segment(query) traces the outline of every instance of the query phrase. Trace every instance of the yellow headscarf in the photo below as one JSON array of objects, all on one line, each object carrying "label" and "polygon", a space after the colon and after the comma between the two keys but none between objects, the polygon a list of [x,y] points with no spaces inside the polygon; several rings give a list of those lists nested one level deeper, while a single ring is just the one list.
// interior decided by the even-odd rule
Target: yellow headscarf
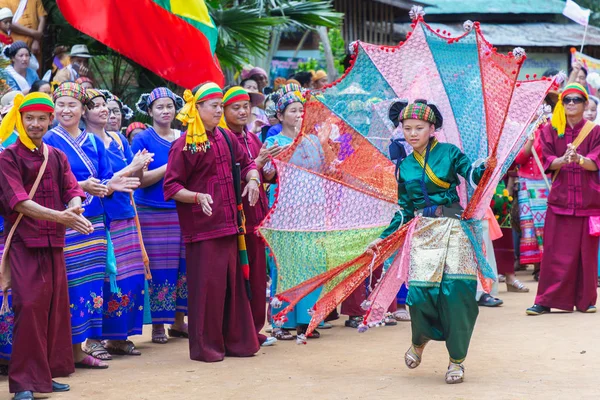
[{"label": "yellow headscarf", "polygon": [[20,93],[15,96],[13,105],[0,124],[0,144],[11,136],[16,129],[21,143],[31,150],[37,149],[37,147],[28,136],[22,122],[21,113],[31,111],[41,111],[51,113],[54,111],[54,104],[51,99],[47,94],[39,92],[35,92],[24,96]]},{"label": "yellow headscarf", "polygon": [[183,150],[193,153],[200,151],[206,152],[210,147],[210,143],[203,123],[196,107],[197,103],[216,98],[222,98],[223,94],[222,90],[216,83],[210,82],[199,87],[194,95],[189,89],[184,92],[184,99],[186,103],[177,116],[177,119],[183,123],[188,128],[186,132],[186,144]]},{"label": "yellow headscarf", "polygon": [[571,83],[566,86],[562,93],[560,95],[557,103],[554,109],[551,120],[552,126],[556,130],[559,137],[564,137],[567,123],[563,100],[568,94],[579,94],[587,100],[589,100],[588,92],[581,84],[577,83]]}]

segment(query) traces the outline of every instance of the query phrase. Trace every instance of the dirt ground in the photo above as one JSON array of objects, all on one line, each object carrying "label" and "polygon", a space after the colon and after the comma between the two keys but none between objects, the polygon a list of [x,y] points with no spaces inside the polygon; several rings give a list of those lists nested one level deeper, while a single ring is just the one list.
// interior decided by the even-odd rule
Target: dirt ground
[{"label": "dirt ground", "polygon": [[[144,354],[140,357],[115,357],[108,370],[94,371],[77,370],[75,374],[60,381],[71,384],[72,392],[41,397],[56,400],[85,399],[111,400],[206,399],[323,399],[548,399],[597,399],[600,395],[598,376],[600,372],[600,348],[597,344],[600,330],[600,314],[558,313],[536,317],[527,317],[524,310],[534,302],[535,284],[528,274],[522,273],[521,278],[533,290],[527,294],[507,293],[505,284],[501,286],[500,296],[505,302],[504,306],[494,309],[481,308],[466,364],[465,384],[448,385],[443,382],[448,359],[442,342],[431,343],[425,352],[423,363],[418,369],[410,371],[404,366],[403,355],[410,343],[410,326],[406,322],[394,327],[381,327],[362,334],[343,326],[343,319],[334,322],[335,328],[322,332],[322,339],[312,340],[304,347],[291,342],[280,342],[273,347],[264,348],[253,358],[239,359],[229,358],[219,363],[207,364],[189,360],[186,339],[172,340],[166,345],[151,344],[150,328],[146,327],[144,336],[132,338]],[[0,399],[9,399],[6,378],[0,379]]]}]

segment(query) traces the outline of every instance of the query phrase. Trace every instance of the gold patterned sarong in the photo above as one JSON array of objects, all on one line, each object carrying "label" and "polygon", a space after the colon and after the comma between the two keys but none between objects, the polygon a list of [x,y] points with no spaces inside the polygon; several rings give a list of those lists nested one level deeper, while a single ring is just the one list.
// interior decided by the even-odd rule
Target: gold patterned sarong
[{"label": "gold patterned sarong", "polygon": [[439,286],[444,275],[448,279],[477,280],[477,264],[473,248],[458,219],[450,218],[433,218],[421,217],[414,231],[412,238],[410,258],[409,281],[409,286]]}]

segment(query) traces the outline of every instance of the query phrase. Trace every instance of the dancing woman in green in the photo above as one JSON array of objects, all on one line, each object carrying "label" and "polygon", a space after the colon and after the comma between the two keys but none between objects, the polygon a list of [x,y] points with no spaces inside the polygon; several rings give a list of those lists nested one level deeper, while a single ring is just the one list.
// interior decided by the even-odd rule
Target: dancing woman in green
[{"label": "dancing woman in green", "polygon": [[390,119],[398,126],[401,122],[405,138],[414,151],[402,161],[397,171],[398,189],[398,203],[401,208],[381,236],[369,245],[369,250],[377,252],[379,244],[403,225],[419,215],[410,241],[409,292],[407,300],[412,321],[412,345],[406,353],[405,360],[407,367],[413,369],[420,365],[424,348],[430,340],[445,341],[449,353],[450,361],[446,377],[446,383],[461,383],[464,378],[464,368],[462,364],[465,359],[478,312],[478,307],[475,297],[477,285],[477,263],[474,249],[460,222],[462,211],[457,190],[461,176],[473,185],[479,182],[486,167],[472,167],[471,161],[455,145],[437,142],[433,132],[442,127],[443,119],[437,108],[423,100],[418,100],[413,103],[397,102],[390,108]]}]

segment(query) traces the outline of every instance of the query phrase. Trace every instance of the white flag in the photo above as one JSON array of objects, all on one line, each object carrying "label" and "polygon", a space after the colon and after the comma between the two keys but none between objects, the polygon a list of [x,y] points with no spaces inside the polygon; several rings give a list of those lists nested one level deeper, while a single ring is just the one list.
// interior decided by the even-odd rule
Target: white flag
[{"label": "white flag", "polygon": [[576,3],[572,0],[567,0],[565,7],[563,11],[563,15],[576,22],[582,25],[588,25],[589,19],[591,12],[589,9],[582,8]]}]

